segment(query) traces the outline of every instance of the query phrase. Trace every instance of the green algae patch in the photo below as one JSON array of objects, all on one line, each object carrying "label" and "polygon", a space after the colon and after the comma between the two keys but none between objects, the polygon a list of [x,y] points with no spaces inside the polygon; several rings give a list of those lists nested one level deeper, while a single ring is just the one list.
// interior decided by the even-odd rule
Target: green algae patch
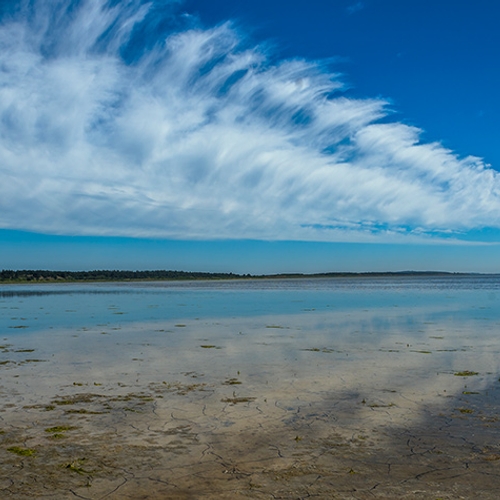
[{"label": "green algae patch", "polygon": [[79,427],[71,426],[56,426],[48,428],[47,429],[46,427],[45,432],[50,433],[60,433],[68,431],[77,429]]},{"label": "green algae patch", "polygon": [[[178,395],[186,395],[193,391],[205,391],[206,383],[187,384],[177,383],[179,382],[172,383],[168,383],[164,381],[163,384],[166,390],[174,392]],[[161,392],[161,388],[157,388],[155,392]]]},{"label": "green algae patch", "polygon": [[48,437],[51,439],[65,439],[67,437],[66,434],[62,433],[56,433]]},{"label": "green algae patch", "polygon": [[395,404],[394,403],[384,404],[373,403],[368,405],[371,408],[390,408],[395,406]]},{"label": "green algae patch", "polygon": [[470,376],[474,376],[478,375],[478,372],[466,370],[465,371],[461,371],[457,372],[454,373],[455,376],[460,376],[465,377]]},{"label": "green algae patch", "polygon": [[82,467],[84,460],[85,462],[85,458],[82,459],[74,460],[74,461],[68,464],[63,465],[64,468],[70,471],[74,472],[78,474],[88,474],[91,472],[86,470]]},{"label": "green algae patch", "polygon": [[60,406],[68,405],[72,405],[80,403],[92,403],[97,398],[103,397],[103,395],[98,394],[86,393],[79,394],[72,396],[65,396],[60,399],[56,399],[52,401],[52,405],[53,404]]},{"label": "green algae patch", "polygon": [[36,450],[33,449],[20,447],[15,446],[7,449],[10,452],[16,454],[20,456],[32,456],[36,454]]},{"label": "green algae patch", "polygon": [[92,415],[105,414],[110,412],[108,411],[93,411],[82,408],[78,409],[69,409],[64,411],[65,414],[87,414]]},{"label": "green algae patch", "polygon": [[300,349],[303,351],[313,352],[332,353],[337,352],[333,349],[332,349],[324,347],[325,348],[310,348]]},{"label": "green algae patch", "polygon": [[250,402],[254,401],[257,398],[253,397],[234,397],[230,398],[225,398],[221,399],[221,402],[233,404],[236,404]]},{"label": "green algae patch", "polygon": [[145,402],[150,402],[155,401],[155,399],[151,394],[137,393],[129,393],[129,394],[117,396],[110,398],[110,401],[119,402],[127,402],[131,401],[135,399]]},{"label": "green algae patch", "polygon": [[222,383],[225,385],[239,385],[243,383],[236,378],[231,378]]}]

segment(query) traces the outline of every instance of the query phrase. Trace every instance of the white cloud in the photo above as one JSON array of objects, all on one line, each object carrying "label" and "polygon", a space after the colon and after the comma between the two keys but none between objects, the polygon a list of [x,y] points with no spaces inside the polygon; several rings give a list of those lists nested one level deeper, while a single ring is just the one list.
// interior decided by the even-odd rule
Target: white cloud
[{"label": "white cloud", "polygon": [[[190,26],[160,38],[152,24],[159,14],[152,6],[129,0],[108,9],[104,0],[85,0],[70,10],[67,2],[39,2],[2,22],[0,29],[0,227],[64,234],[122,235],[185,238],[243,238],[341,241],[392,240],[455,234],[482,227],[500,227],[500,182],[498,174],[475,157],[460,159],[437,143],[419,144],[419,131],[400,123],[382,123],[378,120],[387,115],[385,101],[344,98],[340,79],[316,63],[299,60],[271,63],[264,50],[247,44],[230,23],[207,30]],[[174,16],[167,10],[160,15]]]}]

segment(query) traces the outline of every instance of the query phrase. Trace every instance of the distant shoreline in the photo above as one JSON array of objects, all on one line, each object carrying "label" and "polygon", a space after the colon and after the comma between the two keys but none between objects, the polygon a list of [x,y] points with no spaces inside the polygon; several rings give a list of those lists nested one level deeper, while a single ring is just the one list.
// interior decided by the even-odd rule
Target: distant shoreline
[{"label": "distant shoreline", "polygon": [[304,279],[327,278],[372,278],[395,277],[455,277],[478,276],[500,276],[499,274],[470,273],[435,271],[398,271],[376,272],[335,272],[306,274],[302,273],[285,273],[256,275],[248,274],[222,273],[194,272],[167,270],[137,271],[113,270],[73,271],[24,270],[2,270],[0,274],[0,284],[35,283],[67,283],[90,282],[127,282],[150,281],[197,281],[201,280],[210,281],[277,279]]}]

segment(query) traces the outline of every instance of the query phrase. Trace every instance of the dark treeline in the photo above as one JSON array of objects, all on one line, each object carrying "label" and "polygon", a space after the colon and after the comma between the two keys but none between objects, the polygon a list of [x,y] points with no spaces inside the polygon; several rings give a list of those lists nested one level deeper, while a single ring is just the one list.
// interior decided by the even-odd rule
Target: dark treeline
[{"label": "dark treeline", "polygon": [[435,276],[443,276],[464,275],[460,273],[432,272],[416,272],[412,271],[392,272],[379,272],[363,273],[341,272],[310,274],[292,273],[288,274],[258,275],[225,273],[192,272],[169,270],[152,270],[138,271],[116,270],[70,271],[28,270],[1,270],[0,275],[0,282],[69,282],[92,281],[150,281],[173,280],[213,280],[279,278],[305,278],[358,277]]},{"label": "dark treeline", "polygon": [[118,281],[141,280],[189,280],[212,279],[226,279],[243,278],[244,276],[236,275],[232,273],[212,273],[198,272],[170,271],[165,270],[143,271],[109,270],[75,271],[26,270],[4,270],[0,272],[0,281],[7,282],[27,282],[50,281]]}]

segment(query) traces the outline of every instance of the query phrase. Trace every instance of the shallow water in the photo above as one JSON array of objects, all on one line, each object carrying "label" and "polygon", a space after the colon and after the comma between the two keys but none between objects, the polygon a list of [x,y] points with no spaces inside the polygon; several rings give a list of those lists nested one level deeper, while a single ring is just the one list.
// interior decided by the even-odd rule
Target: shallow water
[{"label": "shallow water", "polygon": [[496,498],[500,470],[499,418],[500,278],[493,276],[451,277],[361,278],[158,283],[0,286],[0,490],[3,496],[21,498],[205,498],[411,498],[473,498]]}]

